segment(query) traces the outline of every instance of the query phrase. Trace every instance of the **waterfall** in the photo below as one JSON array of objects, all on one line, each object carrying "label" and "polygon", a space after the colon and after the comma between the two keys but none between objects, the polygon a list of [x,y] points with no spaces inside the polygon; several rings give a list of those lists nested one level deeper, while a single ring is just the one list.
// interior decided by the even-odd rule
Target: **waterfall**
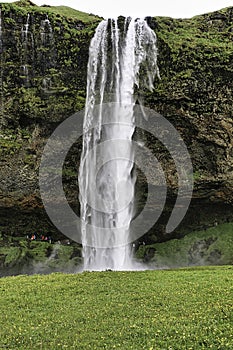
[{"label": "waterfall", "polygon": [[1,128],[2,121],[4,114],[4,101],[3,84],[3,68],[4,64],[3,55],[3,40],[2,23],[2,12],[0,7],[0,70],[1,68],[0,77],[0,99],[1,97],[0,104],[0,126]]},{"label": "waterfall", "polygon": [[34,41],[33,34],[29,31],[30,19],[30,14],[27,14],[26,24],[25,22],[22,27],[21,32],[22,52],[22,56],[21,54],[22,59],[20,68],[23,79],[24,84],[27,88],[28,87],[30,82],[29,75],[29,69],[31,69],[31,64],[33,64],[34,60]]},{"label": "waterfall", "polygon": [[43,91],[47,92],[47,94],[50,90],[52,86],[51,78],[50,77],[46,77],[42,79],[42,87]]},{"label": "waterfall", "polygon": [[29,84],[29,75],[28,66],[27,64],[23,64],[21,67],[21,76],[24,77],[24,82],[25,86],[28,86]]},{"label": "waterfall", "polygon": [[158,72],[157,61],[156,35],[150,28],[145,20],[126,18],[123,30],[121,30],[119,20],[103,20],[98,26],[90,45],[87,78],[87,92],[83,130],[83,145],[79,171],[79,180],[81,223],[84,265],[84,270],[127,270],[134,269],[133,251],[130,242],[130,224],[134,215],[134,189],[136,178],[134,170],[134,150],[132,144],[132,138],[135,130],[134,115],[134,88],[146,87],[152,90],[155,76]]},{"label": "waterfall", "polygon": [[0,8],[0,53],[2,53],[3,46],[2,48],[3,45],[2,40],[2,13]]},{"label": "waterfall", "polygon": [[20,68],[21,70],[21,76],[23,77],[24,85],[27,86],[29,85],[29,79],[28,60],[28,39],[29,29],[30,13],[29,15],[28,13],[26,22],[27,23],[23,24],[21,31],[22,49],[22,63]]},{"label": "waterfall", "polygon": [[21,32],[22,36],[22,40],[23,44],[25,41],[26,45],[28,41],[29,23],[30,19],[30,14],[27,14],[27,19],[25,24],[23,24]]},{"label": "waterfall", "polygon": [[40,30],[41,47],[42,49],[40,55],[40,59],[42,63],[41,73],[42,77],[41,86],[42,91],[46,94],[48,94],[52,93],[52,79],[49,72],[49,69],[55,66],[55,62],[54,51],[55,51],[54,44],[54,40],[53,29],[47,14],[45,18],[41,21]]},{"label": "waterfall", "polygon": [[41,21],[40,31],[41,41],[42,45],[46,46],[50,44],[53,39],[53,32],[51,24],[49,20],[48,15],[46,15],[46,19],[45,19]]}]

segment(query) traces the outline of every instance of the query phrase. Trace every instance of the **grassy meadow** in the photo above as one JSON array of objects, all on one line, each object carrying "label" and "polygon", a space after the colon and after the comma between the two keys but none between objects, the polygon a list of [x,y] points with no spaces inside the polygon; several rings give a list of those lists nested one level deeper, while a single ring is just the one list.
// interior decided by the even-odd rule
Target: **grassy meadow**
[{"label": "grassy meadow", "polygon": [[0,278],[0,306],[1,310],[0,319],[0,349],[10,349],[25,350],[42,349],[47,350],[54,349],[119,349],[124,350],[131,349],[138,350],[145,349],[150,350],[167,349],[171,350],[192,349],[233,349],[233,313],[232,309],[233,295],[233,266],[222,266],[220,267],[205,267],[180,269],[130,272],[86,272],[73,275],[57,273],[48,275],[21,276]]}]

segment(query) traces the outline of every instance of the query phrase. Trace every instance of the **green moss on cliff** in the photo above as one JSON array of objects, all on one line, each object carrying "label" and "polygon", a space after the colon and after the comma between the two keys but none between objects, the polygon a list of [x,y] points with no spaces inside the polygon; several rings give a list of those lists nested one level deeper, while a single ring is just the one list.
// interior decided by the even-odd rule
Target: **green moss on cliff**
[{"label": "green moss on cliff", "polygon": [[45,273],[57,271],[74,271],[81,266],[82,260],[80,247],[76,244],[69,245],[61,244],[51,244],[47,242],[34,241],[30,242],[24,238],[14,238],[2,239],[0,234],[0,268],[1,270],[0,277],[6,274],[39,273]]},{"label": "green moss on cliff", "polygon": [[159,267],[178,267],[192,265],[216,265],[233,264],[233,257],[232,253],[233,249],[233,223],[219,225],[208,229],[204,231],[193,232],[181,239],[174,239],[167,242],[144,246],[142,245],[137,252],[137,257],[142,259],[146,262],[151,262],[153,266]]},{"label": "green moss on cliff", "polygon": [[[0,63],[2,75],[1,82],[1,126],[23,127],[27,124],[38,122],[56,123],[84,107],[86,82],[86,71],[89,43],[100,18],[64,7],[37,7],[29,1],[20,1],[12,4],[1,4],[2,16],[2,40],[3,50]],[[24,32],[28,20],[28,33],[26,38]]]},{"label": "green moss on cliff", "polygon": [[7,135],[3,134],[5,135],[3,136],[0,135],[0,156],[3,157],[9,155],[11,156],[20,149],[21,149],[22,145],[20,142],[18,142],[15,135],[10,135],[12,134]]}]

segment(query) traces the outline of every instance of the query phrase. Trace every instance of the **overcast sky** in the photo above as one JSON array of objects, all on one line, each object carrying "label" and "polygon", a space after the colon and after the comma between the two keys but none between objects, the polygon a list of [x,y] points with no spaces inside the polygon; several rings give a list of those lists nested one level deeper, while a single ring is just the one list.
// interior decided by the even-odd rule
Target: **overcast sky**
[{"label": "overcast sky", "polygon": [[[195,15],[213,11],[226,7],[233,6],[233,0],[111,0],[39,0],[32,0],[35,4],[40,5],[46,4],[53,5],[66,5],[81,11],[98,15],[106,18],[109,17],[116,17],[120,15],[144,17],[145,16],[167,16],[185,18],[195,16]],[[10,0],[0,1],[3,2],[14,2]]]}]

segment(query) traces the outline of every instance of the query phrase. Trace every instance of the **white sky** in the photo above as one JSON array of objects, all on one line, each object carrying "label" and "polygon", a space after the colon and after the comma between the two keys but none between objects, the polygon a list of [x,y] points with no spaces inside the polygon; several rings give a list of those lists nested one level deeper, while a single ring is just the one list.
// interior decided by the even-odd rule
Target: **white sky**
[{"label": "white sky", "polygon": [[[233,6],[233,0],[111,0],[39,0],[32,0],[35,4],[40,5],[48,4],[49,5],[63,5],[71,7],[84,12],[91,13],[107,18],[108,17],[116,17],[120,15],[144,17],[145,16],[168,16],[178,18],[186,18],[205,13],[214,11],[226,7]],[[4,0],[0,2],[14,2],[11,0]]]}]

